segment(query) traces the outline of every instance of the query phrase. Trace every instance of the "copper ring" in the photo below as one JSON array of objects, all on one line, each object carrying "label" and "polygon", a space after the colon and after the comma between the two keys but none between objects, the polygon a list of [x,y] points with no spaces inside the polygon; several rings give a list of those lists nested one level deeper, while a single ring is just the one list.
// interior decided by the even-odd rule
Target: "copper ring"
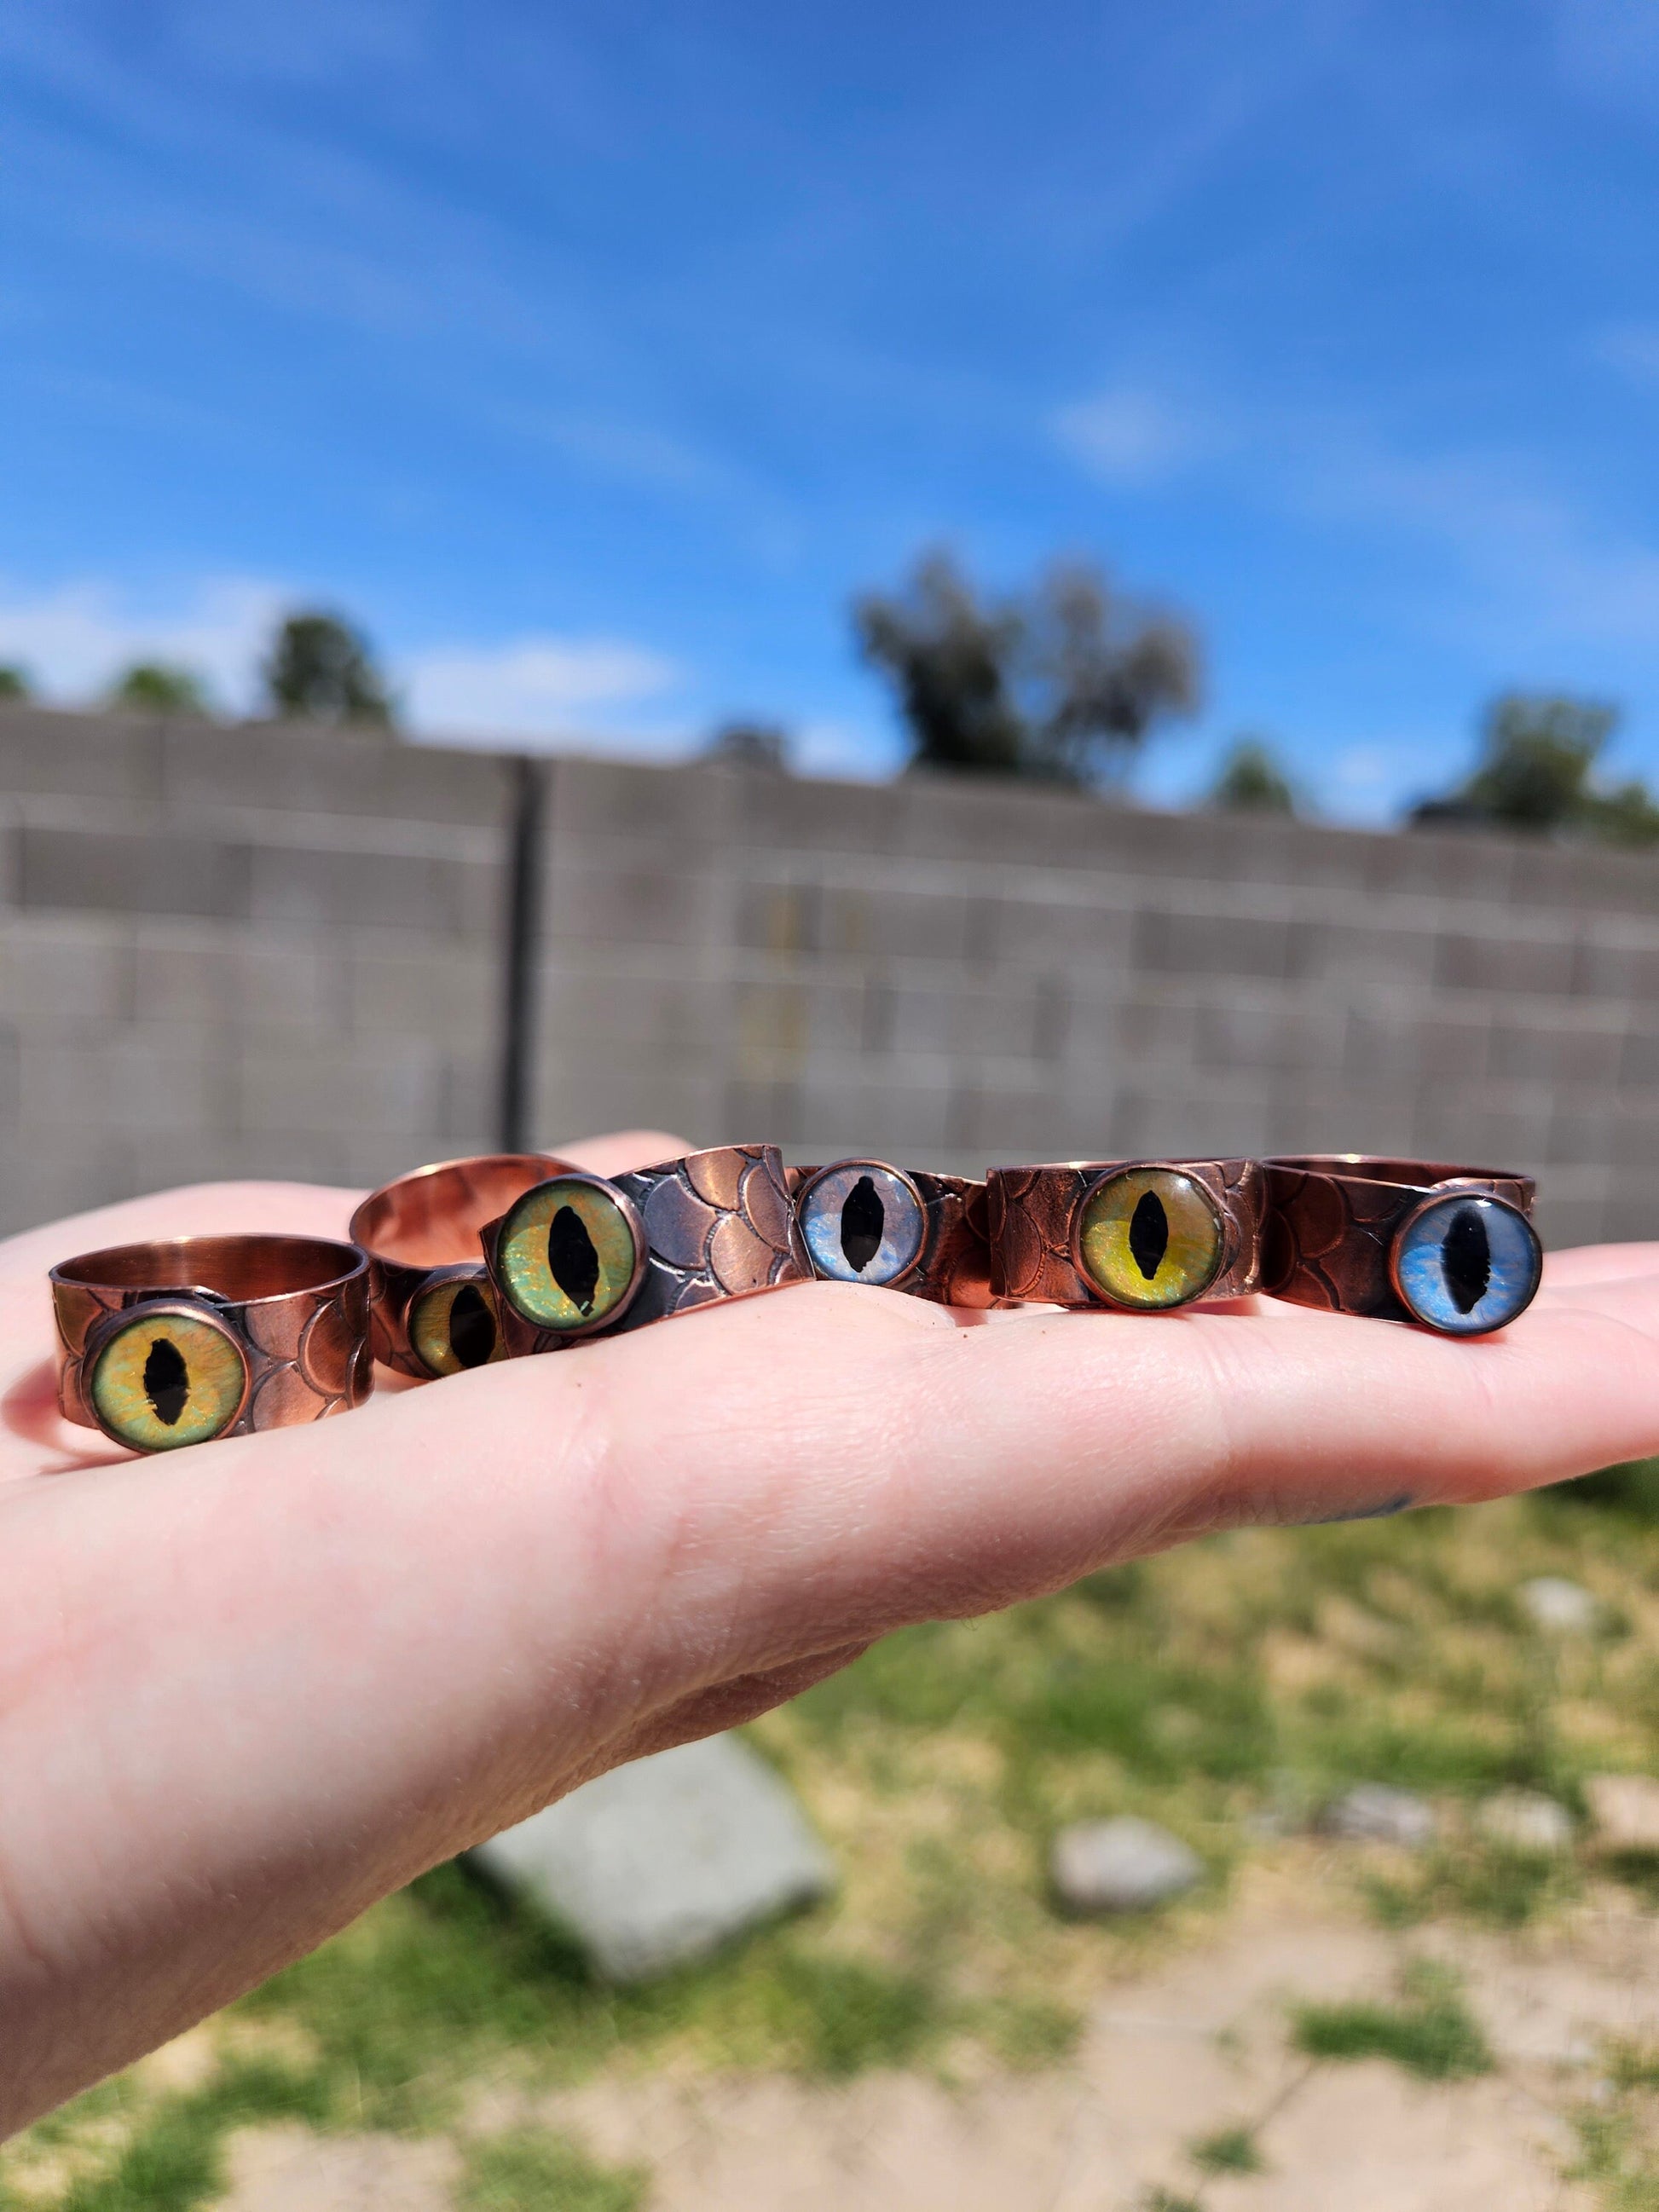
[{"label": "copper ring", "polygon": [[480,1231],[486,1266],[499,1301],[525,1323],[528,1339],[511,1345],[513,1352],[552,1350],[590,1336],[614,1334],[696,1307],[807,1279],[811,1272],[796,1227],[780,1152],[771,1145],[720,1146],[609,1178],[570,1167],[544,1178]]},{"label": "copper ring", "polygon": [[[969,1308],[988,1308],[994,1301],[984,1182],[968,1178],[897,1169],[884,1162],[860,1158],[788,1170],[788,1182],[810,1268],[822,1279],[869,1282],[939,1303]],[[814,1195],[829,1200],[830,1212],[822,1223],[814,1218]]]},{"label": "copper ring", "polygon": [[[1508,1324],[1530,1304],[1541,1276],[1542,1249],[1529,1218],[1537,1191],[1534,1179],[1509,1170],[1353,1154],[1274,1157],[1263,1163],[1269,1192],[1261,1287],[1269,1296],[1335,1312],[1415,1323],[1451,1335],[1478,1335]],[[1449,1242],[1437,1255],[1431,1243],[1436,1220],[1466,1232],[1461,1267]],[[1455,1202],[1462,1193],[1475,1202],[1460,1209]]]},{"label": "copper ring", "polygon": [[1175,1310],[1202,1298],[1240,1296],[1257,1287],[1266,1181],[1258,1163],[1242,1159],[1167,1159],[1066,1164],[992,1170],[987,1182],[993,1291],[1000,1298],[1150,1313]]},{"label": "copper ring", "polygon": [[370,1262],[353,1244],[292,1236],[248,1233],[136,1243],[79,1255],[49,1271],[59,1345],[58,1396],[63,1416],[136,1450],[149,1451],[314,1421],[361,1405],[374,1386],[369,1329]]},{"label": "copper ring", "polygon": [[[349,1234],[370,1256],[372,1291],[371,1340],[375,1358],[392,1370],[422,1381],[483,1364],[529,1346],[523,1322],[498,1300],[479,1255],[479,1232],[505,1206],[569,1164],[550,1154],[506,1153],[476,1156],[430,1164],[398,1177],[363,1199],[351,1218]],[[453,1316],[458,1296],[471,1309],[461,1325]]]}]

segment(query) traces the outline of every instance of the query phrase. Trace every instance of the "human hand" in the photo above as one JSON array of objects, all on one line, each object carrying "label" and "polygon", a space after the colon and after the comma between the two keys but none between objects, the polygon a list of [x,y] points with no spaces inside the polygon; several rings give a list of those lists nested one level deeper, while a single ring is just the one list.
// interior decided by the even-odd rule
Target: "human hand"
[{"label": "human hand", "polygon": [[[1537,1304],[1503,1336],[1471,1342],[1256,1300],[1170,1316],[953,1313],[897,1293],[821,1283],[689,1315],[608,1341],[408,1389],[386,1383],[363,1409],[320,1424],[136,1461],[56,1415],[46,1267],[73,1252],[138,1237],[253,1228],[338,1236],[358,1194],[292,1185],[221,1186],[165,1194],[28,1233],[0,1251],[0,2130],[14,2128],[258,1982],[408,1879],[619,1760],[735,1723],[792,1695],[902,1624],[990,1609],[1059,1586],[1106,1563],[1239,1522],[1291,1522],[1496,1496],[1659,1449],[1659,1247],[1611,1247],[1553,1257]],[[605,1173],[683,1151],[670,1137],[644,1134],[563,1150]]]}]

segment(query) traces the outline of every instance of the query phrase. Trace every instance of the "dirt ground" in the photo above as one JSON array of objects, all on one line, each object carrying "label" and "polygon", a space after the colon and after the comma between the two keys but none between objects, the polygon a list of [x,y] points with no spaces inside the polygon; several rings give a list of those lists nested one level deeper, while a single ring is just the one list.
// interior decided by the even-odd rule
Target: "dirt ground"
[{"label": "dirt ground", "polygon": [[[1284,1874],[1249,1882],[1217,1938],[1102,1993],[1078,2050],[1064,2065],[1028,2075],[877,2073],[839,2087],[768,2075],[676,2076],[672,2070],[612,2073],[549,2096],[484,2090],[475,2100],[467,2132],[546,2125],[610,2163],[646,2167],[649,2212],[1171,2212],[1194,2204],[1211,2212],[1571,2212],[1650,2201],[1566,2178],[1583,2157],[1583,2118],[1608,2104],[1607,2051],[1659,2043],[1659,1925],[1612,1891],[1548,1928],[1509,1936],[1442,1929],[1400,1936],[1304,1910]],[[247,2130],[233,2141],[226,2212],[451,2212],[459,2154],[452,2143],[372,2136],[320,2138],[297,2126]],[[1383,2058],[1316,2063],[1293,2048],[1287,2023],[1294,2003],[1389,1997],[1407,1960],[1428,1957],[1451,1966],[1492,2050],[1493,2069],[1474,2079],[1426,2081]],[[1205,2172],[1193,2148],[1233,2132],[1249,2137],[1259,2172]]]}]

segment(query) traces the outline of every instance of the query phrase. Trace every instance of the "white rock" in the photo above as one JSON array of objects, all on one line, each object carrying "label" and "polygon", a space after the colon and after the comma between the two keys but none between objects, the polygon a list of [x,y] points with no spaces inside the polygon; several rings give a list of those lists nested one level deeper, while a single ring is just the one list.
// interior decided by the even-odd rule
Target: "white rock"
[{"label": "white rock", "polygon": [[524,1891],[570,1928],[605,1977],[617,1982],[647,1979],[710,1952],[743,1930],[827,1893],[834,1885],[834,1866],[782,1779],[739,1739],[729,1734],[678,1747],[615,1770],[471,1852],[469,1858],[506,1888]]},{"label": "white rock", "polygon": [[1540,1856],[1559,1855],[1571,1850],[1574,1838],[1574,1822],[1565,1808],[1552,1798],[1535,1792],[1516,1790],[1498,1793],[1480,1807],[1474,1818],[1480,1832],[1500,1847],[1515,1852]]},{"label": "white rock", "polygon": [[1146,1910],[1165,1902],[1193,1887],[1203,1877],[1203,1863],[1186,1844],[1159,1826],[1131,1815],[1068,1826],[1055,1838],[1051,1856],[1051,1875],[1056,1894],[1066,1906],[1077,1912],[1120,1912]]},{"label": "white rock", "polygon": [[1595,1627],[1601,1611],[1595,1597],[1579,1585],[1564,1577],[1547,1576],[1532,1579],[1522,1585],[1517,1595],[1523,1609],[1534,1626],[1548,1632],[1566,1634],[1586,1634]]},{"label": "white rock", "polygon": [[1659,1855],[1659,1781],[1640,1775],[1608,1775],[1587,1778],[1583,1790],[1598,1844],[1607,1851]]},{"label": "white rock", "polygon": [[1320,1824],[1327,1833],[1348,1840],[1382,1842],[1413,1850],[1425,1849],[1434,1839],[1437,1825],[1435,1811],[1425,1800],[1411,1792],[1385,1784],[1358,1784],[1327,1807]]}]

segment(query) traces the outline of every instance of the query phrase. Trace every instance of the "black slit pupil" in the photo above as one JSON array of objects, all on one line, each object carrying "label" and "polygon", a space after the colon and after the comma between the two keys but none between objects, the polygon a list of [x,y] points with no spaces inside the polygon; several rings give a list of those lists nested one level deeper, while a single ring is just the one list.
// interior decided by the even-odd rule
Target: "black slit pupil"
[{"label": "black slit pupil", "polygon": [[1487,1229],[1480,1209],[1465,1206],[1455,1214],[1443,1241],[1441,1256],[1447,1288],[1460,1314],[1468,1314],[1487,1292],[1491,1278],[1491,1250]]},{"label": "black slit pupil", "polygon": [[585,1317],[591,1313],[600,1274],[600,1261],[586,1224],[574,1208],[562,1205],[554,1216],[548,1232],[548,1262],[553,1280]]},{"label": "black slit pupil", "polygon": [[167,1426],[176,1425],[189,1400],[190,1385],[187,1364],[175,1344],[163,1336],[154,1340],[145,1363],[143,1379],[145,1393],[158,1419]]},{"label": "black slit pupil", "polygon": [[449,1329],[451,1349],[461,1369],[471,1369],[488,1363],[495,1349],[496,1339],[495,1322],[488,1304],[475,1284],[465,1283],[456,1291],[450,1308]]},{"label": "black slit pupil", "polygon": [[877,1255],[884,1237],[885,1207],[882,1198],[869,1175],[860,1176],[843,1202],[841,1218],[841,1245],[847,1261],[854,1271],[861,1273]]},{"label": "black slit pupil", "polygon": [[1166,1211],[1157,1194],[1150,1189],[1143,1193],[1133,1212],[1128,1231],[1129,1250],[1145,1279],[1151,1281],[1155,1278],[1166,1254],[1170,1230]]}]

